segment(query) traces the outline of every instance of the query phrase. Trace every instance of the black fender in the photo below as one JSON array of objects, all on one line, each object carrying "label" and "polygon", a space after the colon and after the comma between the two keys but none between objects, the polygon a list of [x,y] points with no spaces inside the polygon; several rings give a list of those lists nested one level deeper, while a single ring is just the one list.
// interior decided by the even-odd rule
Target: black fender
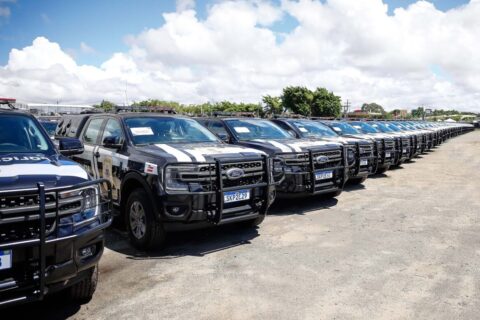
[{"label": "black fender", "polygon": [[154,187],[152,181],[147,181],[148,175],[146,178],[144,174],[137,171],[129,171],[122,179],[120,197],[120,212],[124,217],[126,204],[128,197],[123,195],[129,194],[131,190],[132,191],[137,188],[143,188],[151,202],[156,214],[154,215],[159,221],[161,216],[160,212],[161,206],[158,200],[158,197],[156,196],[152,187]]}]

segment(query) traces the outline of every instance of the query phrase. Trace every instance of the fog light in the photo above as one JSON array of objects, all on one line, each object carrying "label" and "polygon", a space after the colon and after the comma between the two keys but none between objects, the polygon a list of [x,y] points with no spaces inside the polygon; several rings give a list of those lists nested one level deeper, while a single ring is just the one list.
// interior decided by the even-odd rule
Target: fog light
[{"label": "fog light", "polygon": [[96,251],[96,246],[94,245],[90,245],[92,246],[85,247],[80,249],[80,254],[81,258],[85,258],[90,257],[94,255]]},{"label": "fog light", "polygon": [[168,214],[175,216],[179,216],[183,215],[187,211],[187,207],[185,206],[169,206],[165,209],[167,209]]}]

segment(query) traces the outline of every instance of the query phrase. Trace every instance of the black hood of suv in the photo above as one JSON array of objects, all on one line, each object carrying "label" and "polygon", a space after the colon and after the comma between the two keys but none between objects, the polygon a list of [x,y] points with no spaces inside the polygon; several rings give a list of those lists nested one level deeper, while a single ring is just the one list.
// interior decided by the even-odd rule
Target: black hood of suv
[{"label": "black hood of suv", "polygon": [[8,154],[4,154],[0,156],[0,190],[20,189],[37,187],[37,183],[43,183],[46,188],[67,186],[74,185],[89,180],[87,172],[79,165],[66,157],[55,155],[50,157],[46,157],[41,154],[31,154],[12,153]]}]

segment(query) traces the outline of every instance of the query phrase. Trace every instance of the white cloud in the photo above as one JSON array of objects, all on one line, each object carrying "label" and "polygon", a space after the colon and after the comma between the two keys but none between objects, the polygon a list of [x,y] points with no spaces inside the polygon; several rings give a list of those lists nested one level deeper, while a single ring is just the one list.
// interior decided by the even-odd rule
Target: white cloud
[{"label": "white cloud", "polygon": [[11,14],[10,8],[8,7],[0,7],[0,18],[8,18]]},{"label": "white cloud", "polygon": [[195,0],[176,0],[176,10],[179,12],[187,10],[191,10],[195,8]]},{"label": "white cloud", "polygon": [[[207,18],[198,19],[192,1],[177,1],[177,12],[164,14],[165,24],[128,37],[129,51],[115,54],[99,67],[78,65],[59,45],[44,38],[36,38],[32,45],[20,50],[12,49],[7,66],[0,67],[0,93],[31,101],[43,101],[96,102],[106,98],[122,103],[126,85],[129,98],[135,100],[150,98],[168,99],[189,103],[230,99],[237,101],[258,102],[263,94],[279,94],[285,85],[323,86],[349,100],[356,106],[364,102],[376,101],[390,108],[411,108],[421,104],[480,111],[480,25],[477,21],[480,14],[480,1],[472,1],[467,5],[445,12],[439,11],[430,2],[420,1],[404,9],[396,9],[393,16],[389,16],[387,6],[380,0],[330,0],[325,2],[306,0],[295,1],[283,0],[279,6],[264,0],[214,2],[208,7]],[[298,24],[291,32],[282,32],[282,41],[274,28],[288,15],[297,20]],[[83,42],[82,51],[90,47]]]},{"label": "white cloud", "polygon": [[82,53],[87,54],[91,54],[96,53],[96,50],[92,47],[87,44],[88,43],[82,42],[80,44],[80,49]]}]

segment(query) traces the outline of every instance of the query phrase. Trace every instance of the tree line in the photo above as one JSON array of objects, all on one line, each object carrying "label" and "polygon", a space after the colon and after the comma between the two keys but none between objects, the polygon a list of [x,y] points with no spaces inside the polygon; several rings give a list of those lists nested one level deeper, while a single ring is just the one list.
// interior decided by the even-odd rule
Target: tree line
[{"label": "tree line", "polygon": [[[150,99],[133,103],[133,106],[152,107],[156,107],[160,106],[174,109],[178,113],[194,116],[211,115],[216,112],[234,113],[239,112],[245,112],[252,113],[261,117],[267,117],[289,113],[296,114],[308,117],[340,117],[342,114],[342,102],[341,98],[325,88],[318,88],[312,90],[304,86],[289,86],[284,88],[281,95],[277,96],[265,95],[259,103],[239,103],[227,101],[213,102],[208,102],[200,104],[183,104],[173,101],[167,101],[155,99]],[[405,114],[401,109],[395,109],[389,112],[385,111],[382,106],[374,102],[370,103],[364,103],[359,110],[374,117],[386,119],[405,118],[422,118],[425,113],[425,109],[422,106],[412,110],[411,113]],[[435,109],[429,116],[460,115],[461,112],[454,110]],[[94,106],[107,112],[112,110],[115,106],[115,104],[104,99],[100,104]]]},{"label": "tree line", "polygon": [[[150,99],[133,103],[133,106],[141,106],[148,107],[159,106],[172,108],[179,113],[196,116],[203,115],[210,115],[216,112],[246,112],[253,113],[259,116],[270,116],[280,114],[287,112],[307,116],[337,117],[341,115],[342,106],[340,97],[324,88],[318,88],[314,90],[299,86],[290,86],[283,89],[282,95],[278,96],[273,96],[267,95],[262,98],[262,103],[239,103],[227,101],[214,102],[210,102],[199,104],[182,104],[177,102],[154,99]],[[106,111],[112,111],[116,104],[104,99],[100,104],[93,106]]]}]

